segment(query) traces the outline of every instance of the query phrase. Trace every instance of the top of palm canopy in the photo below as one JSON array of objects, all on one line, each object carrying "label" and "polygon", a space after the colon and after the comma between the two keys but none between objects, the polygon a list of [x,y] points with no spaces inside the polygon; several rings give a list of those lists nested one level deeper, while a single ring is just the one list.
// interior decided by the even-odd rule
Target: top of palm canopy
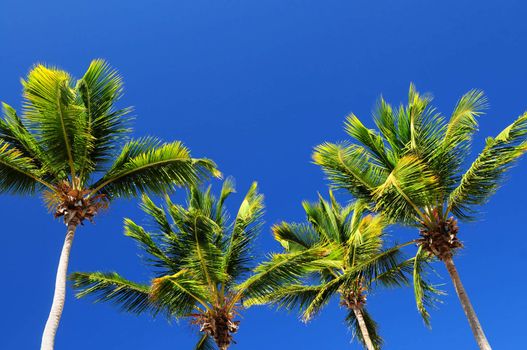
[{"label": "top of palm canopy", "polygon": [[[436,290],[425,282],[420,275],[425,260],[405,259],[400,249],[415,242],[411,242],[391,247],[387,246],[385,233],[386,223],[381,217],[368,214],[367,205],[361,201],[341,207],[331,192],[329,202],[320,196],[318,203],[302,202],[307,218],[307,223],[291,223],[283,222],[273,227],[274,238],[283,246],[285,253],[272,255],[269,260],[258,267],[254,275],[245,283],[253,285],[248,287],[246,305],[271,303],[288,309],[299,308],[302,313],[302,320],[307,321],[314,317],[329,301],[336,293],[340,296],[341,304],[348,309],[346,321],[360,341],[364,343],[363,335],[359,327],[354,309],[359,309],[364,318],[369,335],[375,347],[380,348],[382,340],[377,330],[377,325],[366,309],[366,296],[378,286],[390,287],[407,285],[414,266],[418,267],[417,276],[420,280],[423,300],[431,302]],[[289,269],[283,266],[290,263]]]},{"label": "top of palm canopy", "polygon": [[24,101],[21,117],[8,105],[3,103],[3,116],[0,120],[0,191],[18,194],[29,194],[41,191],[46,193],[45,198],[51,206],[57,209],[56,215],[70,215],[75,211],[77,222],[89,217],[110,198],[132,196],[145,191],[157,193],[169,190],[174,186],[198,183],[200,178],[209,174],[219,175],[213,162],[207,159],[192,159],[188,149],[179,142],[164,143],[154,138],[128,139],[129,130],[128,125],[131,108],[119,108],[115,106],[123,93],[122,78],[104,60],[93,60],[82,78],[75,79],[63,70],[39,64],[33,67],[26,78],[22,80]]},{"label": "top of palm canopy", "polygon": [[120,305],[124,311],[140,314],[148,311],[154,315],[163,314],[170,318],[190,318],[192,323],[197,324],[203,334],[196,349],[211,348],[213,340],[220,349],[226,349],[232,341],[232,335],[237,331],[239,321],[235,320],[244,293],[236,289],[236,284],[242,281],[251,268],[253,263],[252,244],[262,227],[263,196],[258,193],[256,183],[252,184],[232,221],[225,208],[225,201],[234,191],[233,182],[228,178],[224,183],[219,198],[214,198],[209,188],[203,191],[191,188],[186,207],[171,202],[167,197],[165,208],[158,207],[147,196],[143,197],[142,208],[151,220],[150,227],[142,227],[129,219],[125,219],[125,234],[137,241],[141,249],[148,253],[147,263],[153,268],[156,277],[148,284],[138,284],[125,279],[116,273],[75,273],[71,276],[75,288],[79,289],[78,297],[90,295],[96,296],[98,301],[108,301]]},{"label": "top of palm canopy", "polygon": [[473,219],[476,213],[475,207],[485,203],[499,186],[505,173],[521,155],[527,151],[527,113],[522,115],[495,137],[486,139],[485,147],[469,167],[465,168],[473,136],[478,127],[477,119],[486,107],[486,99],[481,91],[471,90],[459,100],[449,118],[444,118],[431,104],[433,98],[429,95],[420,95],[411,84],[407,104],[394,108],[381,98],[374,112],[374,119],[377,130],[367,128],[353,113],[347,117],[345,129],[353,141],[337,143],[325,143],[316,147],[313,157],[315,163],[321,166],[334,187],[348,190],[357,198],[369,203],[392,220],[405,224],[420,227],[425,240],[421,243],[426,245],[426,240],[438,233],[442,239],[430,252],[442,259],[448,258],[454,249],[462,245],[456,238],[457,228],[456,222],[449,215],[465,220]]}]

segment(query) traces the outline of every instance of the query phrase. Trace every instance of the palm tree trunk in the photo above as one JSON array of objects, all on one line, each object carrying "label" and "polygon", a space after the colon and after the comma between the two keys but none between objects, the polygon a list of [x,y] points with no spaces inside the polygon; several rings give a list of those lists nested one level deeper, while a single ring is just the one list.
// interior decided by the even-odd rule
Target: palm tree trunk
[{"label": "palm tree trunk", "polygon": [[370,350],[375,350],[375,348],[370,337],[363,315],[360,308],[356,307],[353,307],[353,311],[355,315],[365,343],[367,349]]},{"label": "palm tree trunk", "polygon": [[67,232],[61,254],[57,271],[53,301],[48,319],[46,323],[42,338],[41,346],[41,350],[53,350],[54,346],[55,336],[58,328],[64,305],[66,293],[66,283],[69,257],[77,224],[73,223],[68,224]]},{"label": "palm tree trunk", "polygon": [[452,257],[444,260],[445,265],[452,280],[454,284],[455,289],[471,328],[478,345],[481,350],[491,350],[491,347],[486,337],[475,312],[468,296],[463,286],[456,268],[454,264]]}]

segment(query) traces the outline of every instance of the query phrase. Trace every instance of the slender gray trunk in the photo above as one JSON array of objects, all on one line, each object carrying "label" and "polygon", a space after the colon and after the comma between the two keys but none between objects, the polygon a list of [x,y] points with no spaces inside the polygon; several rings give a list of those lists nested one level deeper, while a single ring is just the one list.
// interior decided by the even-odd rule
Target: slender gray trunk
[{"label": "slender gray trunk", "polygon": [[357,320],[360,329],[367,349],[370,350],[375,350],[375,348],[369,334],[361,309],[357,307],[353,307],[353,311]]},{"label": "slender gray trunk", "polygon": [[455,289],[471,328],[478,345],[480,349],[485,350],[491,350],[491,347],[485,335],[478,318],[467,294],[463,286],[460,278],[452,258],[444,260],[444,262],[449,274],[454,284]]},{"label": "slender gray trunk", "polygon": [[67,228],[67,232],[61,254],[57,271],[53,300],[49,316],[43,333],[41,345],[41,350],[53,350],[54,346],[55,336],[58,328],[64,305],[66,293],[66,285],[69,257],[76,228],[76,224],[70,223]]}]

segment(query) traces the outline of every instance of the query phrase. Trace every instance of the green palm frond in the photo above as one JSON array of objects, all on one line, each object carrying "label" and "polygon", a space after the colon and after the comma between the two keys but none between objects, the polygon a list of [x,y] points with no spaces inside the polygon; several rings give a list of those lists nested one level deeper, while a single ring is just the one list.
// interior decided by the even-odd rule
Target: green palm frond
[{"label": "green palm frond", "polygon": [[[448,151],[456,149],[465,152],[469,151],[471,139],[478,128],[478,123],[477,118],[482,115],[484,110],[488,107],[487,100],[482,91],[478,90],[472,90],[463,95],[456,105],[448,123],[443,142],[446,150]],[[458,155],[458,158],[462,158],[467,154],[463,153]]]},{"label": "green palm frond", "polygon": [[268,295],[280,289],[284,286],[292,284],[299,283],[304,277],[323,269],[332,269],[341,267],[341,258],[342,252],[338,249],[329,249],[323,246],[317,246],[300,252],[280,254],[272,254],[269,259],[255,268],[254,275],[250,277],[238,286],[239,294],[244,296],[244,306],[249,306],[268,302]]},{"label": "green palm frond", "polygon": [[124,311],[137,314],[148,312],[157,315],[161,310],[150,298],[150,287],[147,285],[135,283],[125,279],[116,273],[104,273],[100,272],[86,273],[77,272],[70,275],[69,279],[73,281],[74,288],[78,290],[77,298],[81,298],[87,296],[91,296],[95,297],[95,302],[110,302],[119,306]]},{"label": "green palm frond", "polygon": [[517,119],[494,138],[488,138],[486,141],[486,146],[462,177],[458,185],[451,193],[448,200],[448,207],[456,216],[466,219],[470,219],[474,213],[473,206],[484,204],[489,198],[498,188],[505,173],[509,169],[513,166],[515,161],[527,151],[527,112]]},{"label": "green palm frond", "polygon": [[161,193],[172,190],[174,186],[179,185],[195,184],[210,173],[215,171],[215,165],[212,161],[204,159],[192,159],[187,148],[179,142],[175,142],[162,144],[159,140],[152,138],[145,138],[128,142],[124,147],[120,155],[102,178],[92,186],[94,192],[101,191],[109,193],[114,197],[130,197],[145,192]]},{"label": "green palm frond", "polygon": [[416,256],[412,259],[413,271],[413,282],[415,298],[418,311],[426,325],[430,328],[430,315],[427,308],[435,307],[437,303],[442,301],[437,297],[445,294],[442,290],[438,289],[437,286],[430,284],[426,279],[429,262],[433,261],[433,257],[420,248],[419,248]]},{"label": "green palm frond", "polygon": [[225,220],[229,218],[225,214],[224,204],[227,198],[232,194],[236,192],[234,178],[228,177],[223,183],[219,198],[216,204],[215,215],[215,221],[221,226]]},{"label": "green palm frond", "polygon": [[75,174],[74,143],[90,136],[85,134],[83,111],[81,106],[75,103],[75,94],[72,85],[72,77],[64,71],[54,68],[49,68],[42,65],[36,65],[29,73],[26,80],[22,81],[24,89],[24,118],[28,121],[31,131],[41,135],[39,141],[49,158],[54,169],[59,169],[63,171],[68,171],[73,177]]},{"label": "green palm frond", "polygon": [[80,105],[84,106],[86,116],[85,123],[87,133],[91,136],[83,146],[78,148],[77,153],[79,160],[79,167],[80,177],[84,178],[94,171],[104,170],[103,166],[111,159],[118,144],[130,130],[126,125],[129,120],[128,115],[132,108],[115,109],[115,105],[123,93],[123,81],[116,71],[109,66],[105,61],[98,59],[92,61],[85,74],[78,82],[76,88]]},{"label": "green palm frond", "polygon": [[383,182],[389,174],[389,170],[375,163],[370,154],[362,147],[345,143],[337,144],[325,143],[316,147],[313,156],[314,163],[321,166],[327,177],[335,188],[345,189],[349,191],[357,198],[363,199],[369,203],[373,203],[373,193],[375,188]]},{"label": "green palm frond", "polygon": [[177,317],[187,316],[195,309],[200,310],[209,309],[208,302],[211,298],[205,285],[189,271],[184,269],[175,274],[153,279],[150,296],[151,300],[157,304],[162,305],[163,309],[167,311],[170,316]]},{"label": "green palm frond", "polygon": [[296,252],[311,248],[320,243],[320,237],[312,227],[310,224],[300,224],[283,222],[273,226],[272,230],[274,237],[284,248],[287,252]]},{"label": "green palm frond", "polygon": [[[367,310],[364,308],[361,310],[368,333],[371,339],[373,344],[376,349],[381,349],[384,342],[379,333],[378,325],[373,319]],[[352,332],[354,339],[355,337],[365,346],[364,338],[356,317],[353,311],[351,309],[347,314],[345,321],[348,327]]]},{"label": "green palm frond", "polygon": [[423,219],[424,215],[421,208],[430,203],[435,201],[441,188],[436,176],[428,169],[426,164],[416,156],[408,155],[399,160],[396,167],[386,179],[384,183],[376,188],[374,192],[375,210],[383,213],[388,217],[400,222],[407,224],[414,224],[417,218]]},{"label": "green palm frond", "polygon": [[138,225],[130,219],[124,219],[124,232],[126,236],[130,237],[136,241],[141,249],[150,255],[147,262],[153,266],[160,269],[160,273],[165,273],[178,268],[178,267],[166,254],[163,249],[154,239],[150,233],[146,232],[144,228]]},{"label": "green palm frond", "polygon": [[[151,198],[144,194],[141,198],[141,204],[140,206],[144,213],[148,216],[150,220],[154,222],[154,228],[159,232],[163,234],[170,234],[172,230],[171,224],[170,224],[166,213],[164,209],[158,206],[153,202]],[[168,199],[167,204],[170,203]]]},{"label": "green palm frond", "polygon": [[31,134],[13,108],[6,104],[2,103],[3,119],[0,119],[0,138],[21,152],[24,157],[31,158],[36,167],[40,169],[41,176],[48,181],[57,180],[64,178],[64,174],[61,175],[56,173],[54,168],[50,164],[49,158],[40,145],[34,135]]},{"label": "green palm frond", "polygon": [[378,134],[374,131],[365,127],[359,119],[353,114],[352,114],[346,118],[345,126],[345,130],[350,136],[358,141],[366,147],[374,162],[382,166],[383,168],[391,170],[395,167],[396,159],[390,151],[386,149],[384,140],[381,135]]},{"label": "green palm frond", "polygon": [[233,279],[237,278],[250,270],[250,265],[253,259],[251,245],[257,235],[261,230],[263,224],[262,219],[264,211],[263,196],[258,193],[257,183],[253,182],[240,207],[233,224],[232,232],[228,238],[228,242],[223,260],[225,273]]},{"label": "green palm frond", "polygon": [[26,157],[18,149],[11,147],[7,142],[0,140],[0,191],[4,192],[19,193],[32,193],[43,188],[53,189],[53,187],[41,178],[41,174],[39,170],[33,162],[32,158]]}]

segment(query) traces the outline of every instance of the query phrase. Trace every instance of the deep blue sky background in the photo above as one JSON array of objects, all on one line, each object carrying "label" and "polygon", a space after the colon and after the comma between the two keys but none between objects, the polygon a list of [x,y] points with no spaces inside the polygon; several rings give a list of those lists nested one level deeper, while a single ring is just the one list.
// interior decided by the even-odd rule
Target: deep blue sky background
[{"label": "deep blue sky background", "polygon": [[[380,93],[396,105],[405,99],[411,80],[420,90],[434,93],[439,110],[449,114],[459,95],[474,87],[486,91],[492,107],[482,121],[474,149],[480,150],[486,137],[497,133],[527,108],[526,17],[527,4],[523,1],[402,1],[283,1],[212,1],[192,0],[164,1],[0,1],[0,99],[19,108],[22,100],[19,80],[36,61],[60,66],[80,77],[92,58],[104,57],[125,76],[126,94],[121,103],[136,106],[135,134],[183,140],[196,156],[212,157],[226,174],[236,177],[239,193],[230,203],[236,207],[251,181],[258,180],[267,200],[267,224],[260,240],[260,253],[280,249],[270,235],[269,226],[281,220],[303,220],[300,200],[316,198],[316,191],[326,192],[322,171],[310,163],[312,147],[326,140],[337,141],[345,138],[342,126],[345,115],[351,111],[366,119]],[[458,258],[458,268],[490,340],[495,349],[519,349],[525,347],[526,275],[525,205],[527,158],[509,174],[509,181],[483,209],[479,223],[460,226],[466,247]],[[0,349],[37,349],[51,301],[55,271],[66,228],[46,212],[38,198],[1,197],[1,288]],[[187,322],[173,323],[120,313],[114,306],[75,300],[70,288],[56,349],[191,349],[197,336]],[[432,313],[433,331],[426,330],[416,312],[411,290],[383,291],[369,298],[369,307],[381,325],[387,349],[476,349],[473,337],[442,266],[437,266],[449,294],[441,308]],[[256,307],[245,312],[234,349],[359,349],[343,324],[344,312],[335,300],[319,317],[307,325],[298,322],[296,315]],[[72,254],[70,271],[115,270],[130,278],[147,282],[151,275],[141,263],[135,243],[122,235],[122,219],[126,216],[143,221],[135,201],[118,201],[104,214],[78,231]],[[416,234],[412,230],[391,228],[400,241]]]}]

